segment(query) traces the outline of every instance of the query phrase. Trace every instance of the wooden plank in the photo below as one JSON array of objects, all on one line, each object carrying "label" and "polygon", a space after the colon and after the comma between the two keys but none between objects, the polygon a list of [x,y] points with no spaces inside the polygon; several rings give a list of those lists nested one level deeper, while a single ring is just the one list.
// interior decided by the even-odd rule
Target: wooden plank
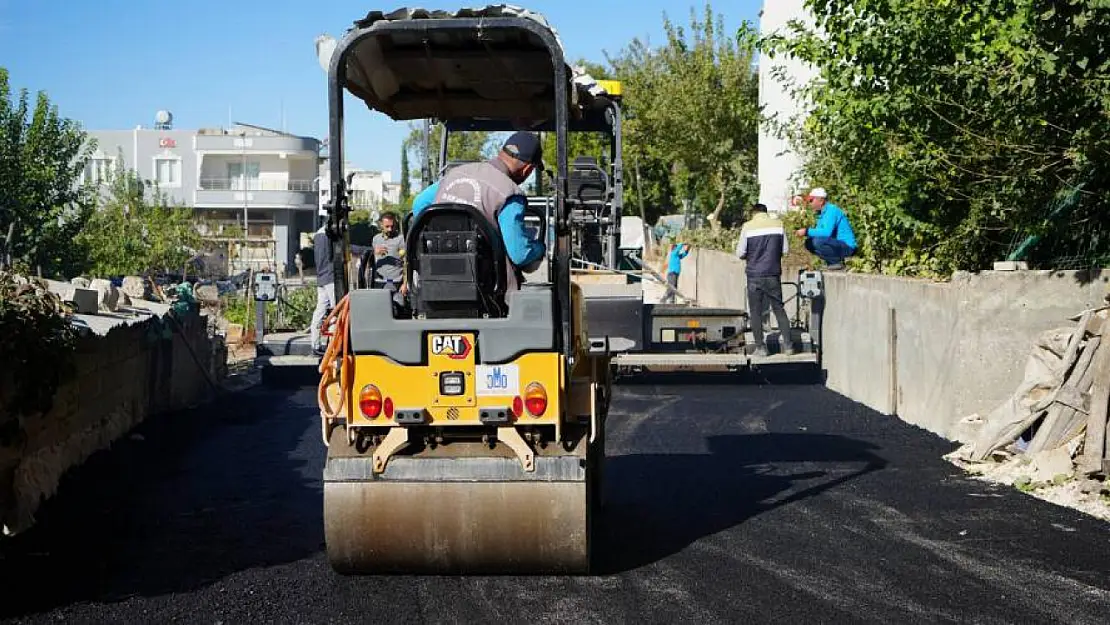
[{"label": "wooden plank", "polygon": [[1102,323],[1101,344],[1097,354],[1091,390],[1086,437],[1084,443],[1084,451],[1079,464],[1080,470],[1085,473],[1095,473],[1101,470],[1102,460],[1110,457],[1106,450],[1106,441],[1108,424],[1108,407],[1110,407],[1110,323]]},{"label": "wooden plank", "polygon": [[[1078,427],[1086,421],[1084,413],[1057,400],[1049,410],[1048,416],[1030,443],[1027,453],[1035,453],[1048,449],[1054,449],[1074,436]],[[1091,365],[1101,340],[1099,336],[1086,341],[1074,368],[1058,395],[1080,395],[1086,393],[1092,385],[1095,371]]]}]

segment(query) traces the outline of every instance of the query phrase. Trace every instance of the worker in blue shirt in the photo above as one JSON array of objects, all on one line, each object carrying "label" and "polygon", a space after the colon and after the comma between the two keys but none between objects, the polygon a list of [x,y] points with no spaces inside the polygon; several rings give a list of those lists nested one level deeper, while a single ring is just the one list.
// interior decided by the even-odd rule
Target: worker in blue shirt
[{"label": "worker in blue shirt", "polygon": [[685,243],[677,243],[672,248],[668,256],[667,283],[669,288],[661,303],[667,303],[674,302],[681,268],[681,261],[689,254],[690,248],[689,244]]},{"label": "worker in blue shirt", "polygon": [[[525,272],[534,271],[543,259],[546,249],[545,242],[537,239],[525,222],[526,194],[519,186],[527,179],[542,160],[542,147],[537,136],[527,132],[518,132],[509,137],[497,155],[488,161],[457,166],[450,171],[440,180],[423,190],[414,198],[412,211],[414,219],[431,204],[449,202],[473,205],[499,226],[506,253],[513,265]],[[509,276],[509,289],[518,288],[520,275]]]},{"label": "worker in blue shirt", "polygon": [[819,214],[815,227],[798,229],[795,233],[797,237],[805,239],[804,245],[806,249],[823,260],[829,270],[843,270],[845,258],[855,255],[857,248],[857,243],[851,226],[847,216],[839,207],[827,201],[827,191],[823,188],[819,187],[812,190],[808,197],[811,207]]}]

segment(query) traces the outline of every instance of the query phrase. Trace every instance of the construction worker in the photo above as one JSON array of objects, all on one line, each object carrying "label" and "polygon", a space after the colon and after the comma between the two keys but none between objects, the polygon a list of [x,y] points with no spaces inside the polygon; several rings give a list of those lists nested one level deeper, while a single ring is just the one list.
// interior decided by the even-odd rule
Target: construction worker
[{"label": "construction worker", "polygon": [[404,241],[401,235],[396,213],[388,211],[382,214],[379,221],[380,231],[372,238],[372,259],[366,269],[368,276],[367,283],[372,288],[382,288],[390,290],[394,295],[394,301],[400,306],[404,307],[404,294],[401,289],[403,274]]},{"label": "construction worker", "polygon": [[413,201],[413,220],[431,204],[452,203],[469,205],[478,209],[500,232],[509,261],[506,279],[507,291],[517,290],[523,281],[523,272],[534,272],[543,259],[546,249],[545,242],[534,237],[524,220],[527,196],[520,186],[542,162],[542,147],[538,136],[532,133],[521,131],[510,136],[494,158],[478,163],[469,163],[452,168],[442,178],[419,193]]},{"label": "construction worker", "polygon": [[319,346],[320,326],[327,313],[335,307],[334,266],[332,259],[332,247],[331,242],[326,233],[325,226],[321,226],[314,234],[313,243],[317,284],[317,301],[311,320],[310,333],[311,347],[315,353],[322,353]]},{"label": "construction worker", "polygon": [[812,190],[808,196],[809,204],[818,215],[818,221],[814,227],[797,229],[795,235],[805,240],[804,245],[807,250],[821,258],[826,264],[828,270],[843,270],[844,260],[856,253],[857,243],[852,228],[846,215],[838,206],[827,201],[827,191],[823,188],[819,187]]},{"label": "construction worker", "polygon": [[661,303],[672,303],[675,301],[679,277],[681,272],[681,261],[689,254],[690,250],[689,244],[680,242],[672,246],[670,253],[668,255],[668,265],[666,278],[669,288]]},{"label": "construction worker", "polygon": [[790,251],[785,229],[781,220],[769,214],[764,203],[755,203],[752,208],[752,217],[743,224],[735,250],[736,256],[746,261],[745,268],[749,314],[755,347],[755,355],[768,356],[768,350],[764,342],[763,325],[763,315],[769,305],[776,319],[783,353],[788,354],[795,353],[789,321],[782,298],[781,275],[781,260]]}]

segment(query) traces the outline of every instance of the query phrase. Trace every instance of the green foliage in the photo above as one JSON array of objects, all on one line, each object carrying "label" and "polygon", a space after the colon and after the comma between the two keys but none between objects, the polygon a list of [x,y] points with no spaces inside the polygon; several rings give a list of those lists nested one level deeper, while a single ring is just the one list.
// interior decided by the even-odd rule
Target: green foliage
[{"label": "green foliage", "polygon": [[0,335],[0,359],[7,363],[0,375],[0,397],[3,401],[0,411],[0,444],[10,444],[14,435],[18,432],[22,417],[48,411],[59,385],[71,371],[76,334],[57,295],[48,291],[45,284],[37,280],[25,280],[10,272],[0,271],[0,328],[5,329]]},{"label": "green foliage", "polygon": [[[314,288],[297,288],[291,289],[283,288],[280,292],[278,303],[267,303],[266,314],[266,324],[267,332],[272,331],[292,330],[299,331],[310,326],[312,313],[316,304],[316,292]],[[241,294],[237,293],[220,297],[221,314],[228,322],[242,325],[246,333],[253,333],[255,325],[255,302]]]},{"label": "green foliage", "polygon": [[136,171],[122,169],[122,154],[118,160],[121,166],[108,176],[106,193],[102,198],[99,206],[77,239],[79,245],[87,250],[91,272],[98,276],[129,275],[142,275],[152,271],[177,272],[196,254],[202,243],[194,211],[190,208],[172,205],[166,195],[150,182],[141,180]]},{"label": "green foliage", "polygon": [[[448,161],[473,161],[491,157],[497,148],[493,141],[493,133],[481,131],[451,133],[448,140]],[[411,152],[416,163],[424,163],[427,157],[424,150],[423,122],[410,124],[410,133],[403,143],[403,149],[406,155]],[[441,167],[439,160],[439,152],[443,134],[443,126],[439,124],[431,124],[428,146],[430,154],[433,181],[438,178],[437,174]],[[408,169],[407,156],[401,167]],[[406,199],[403,195],[402,202]]]},{"label": "green foliage", "polygon": [[[1008,0],[1000,3],[910,0],[808,0],[822,37],[795,23],[793,36],[769,38],[764,44],[770,53],[791,53],[819,69],[821,84],[797,86],[814,107],[802,130],[789,137],[807,159],[806,178],[827,188],[853,221],[861,247],[858,264],[868,270],[911,275],[943,275],[957,269],[978,270],[1003,257],[1027,236],[1041,237],[1028,258],[1036,266],[1110,263],[1110,229],[1105,227],[1106,197],[1110,181],[1106,158],[1110,147],[1110,79],[1110,11],[1089,0]],[[1083,185],[1073,202],[1058,204],[1059,197]]]},{"label": "green foliage", "polygon": [[725,36],[722,17],[715,17],[708,2],[700,20],[692,10],[688,29],[664,19],[667,44],[654,50],[636,38],[618,57],[609,59],[614,74],[626,84],[626,161],[640,166],[645,195],[650,193],[658,198],[693,198],[695,211],[707,215],[712,228],[718,228],[727,209],[736,210],[754,201],[758,190],[756,171],[759,120],[758,79],[753,63],[757,40],[753,26],[745,22],[735,37]]},{"label": "green foliage", "polygon": [[402,200],[407,199],[411,194],[411,174],[409,170],[409,163],[408,150],[402,145],[401,158],[400,196]]},{"label": "green foliage", "polygon": [[21,91],[17,100],[12,98],[8,71],[0,67],[0,239],[6,238],[10,226],[14,224],[14,235],[10,253],[13,261],[26,268],[41,267],[44,275],[63,276],[76,274],[83,266],[84,250],[73,244],[92,211],[89,194],[77,183],[94,147],[86,144],[86,135],[75,121],[60,118],[56,107],[51,105],[45,93],[39,92],[32,111],[26,89]]},{"label": "green foliage", "polygon": [[349,240],[352,245],[365,246],[371,245],[373,237],[379,230],[373,220],[373,214],[368,210],[352,210],[349,215]]}]

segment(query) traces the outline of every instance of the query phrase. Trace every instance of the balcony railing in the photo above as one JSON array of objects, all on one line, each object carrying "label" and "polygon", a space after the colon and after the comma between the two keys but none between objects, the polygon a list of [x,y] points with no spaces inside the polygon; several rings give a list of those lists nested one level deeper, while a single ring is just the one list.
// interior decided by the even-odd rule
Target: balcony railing
[{"label": "balcony railing", "polygon": [[313,180],[272,180],[248,178],[202,178],[200,181],[199,190],[206,191],[275,191],[314,192],[318,191],[317,181]]}]

